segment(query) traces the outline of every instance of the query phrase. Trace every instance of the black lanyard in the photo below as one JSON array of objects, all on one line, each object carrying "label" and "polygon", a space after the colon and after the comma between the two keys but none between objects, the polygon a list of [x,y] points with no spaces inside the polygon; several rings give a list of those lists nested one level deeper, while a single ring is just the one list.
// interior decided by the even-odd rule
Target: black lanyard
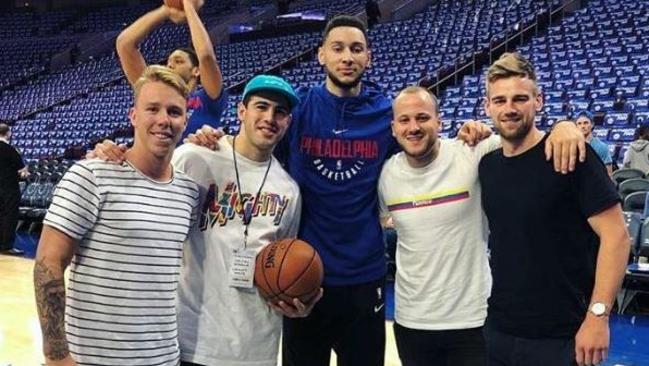
[{"label": "black lanyard", "polygon": [[257,204],[262,190],[265,183],[271,166],[272,160],[272,155],[270,158],[263,178],[258,190],[252,203],[252,205],[249,205],[249,210],[246,210],[245,204],[243,202],[243,192],[242,187],[240,181],[238,168],[236,156],[235,147],[236,136],[234,136],[232,142],[232,153],[235,171],[236,179],[237,186],[239,191],[239,199],[241,203],[241,209],[243,213],[244,235],[244,249],[247,249],[248,228],[252,220],[252,213]]}]

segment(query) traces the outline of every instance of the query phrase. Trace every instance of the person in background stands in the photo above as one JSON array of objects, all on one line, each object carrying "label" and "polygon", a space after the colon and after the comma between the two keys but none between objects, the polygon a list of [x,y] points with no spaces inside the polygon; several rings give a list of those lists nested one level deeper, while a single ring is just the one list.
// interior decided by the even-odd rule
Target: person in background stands
[{"label": "person in background stands", "polygon": [[623,160],[623,166],[626,168],[632,168],[642,170],[645,174],[649,173],[649,126],[645,125],[641,125],[636,128],[634,137],[634,141],[629,144],[629,148],[625,153]]},{"label": "person in background stands", "polygon": [[595,136],[593,134],[594,123],[593,122],[593,117],[591,113],[587,111],[582,111],[577,116],[576,122],[575,122],[582,132],[586,140],[595,151],[597,155],[602,161],[606,167],[608,174],[612,175],[612,160],[608,145]]},{"label": "person in background stands", "polygon": [[18,222],[19,207],[21,196],[19,184],[19,179],[25,179],[29,174],[28,169],[25,165],[18,151],[9,144],[11,137],[11,128],[6,124],[0,122],[0,254],[18,255],[22,255],[23,251],[14,247],[16,229]]}]

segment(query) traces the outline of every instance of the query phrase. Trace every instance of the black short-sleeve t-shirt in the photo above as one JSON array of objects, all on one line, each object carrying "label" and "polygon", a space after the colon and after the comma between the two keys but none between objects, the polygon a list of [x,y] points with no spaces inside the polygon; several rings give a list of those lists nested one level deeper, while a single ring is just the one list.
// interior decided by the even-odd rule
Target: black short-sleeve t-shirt
[{"label": "black short-sleeve t-shirt", "polygon": [[516,336],[533,338],[574,336],[585,316],[594,284],[596,260],[600,240],[587,222],[588,218],[618,203],[619,197],[606,171],[605,167],[592,148],[587,147],[587,161],[577,164],[575,171],[566,175],[555,172],[551,161],[546,161],[544,151],[546,136],[533,148],[518,156],[504,157],[502,148],[483,157],[479,167],[483,206],[489,222],[493,287],[488,310],[488,324],[499,330]]}]

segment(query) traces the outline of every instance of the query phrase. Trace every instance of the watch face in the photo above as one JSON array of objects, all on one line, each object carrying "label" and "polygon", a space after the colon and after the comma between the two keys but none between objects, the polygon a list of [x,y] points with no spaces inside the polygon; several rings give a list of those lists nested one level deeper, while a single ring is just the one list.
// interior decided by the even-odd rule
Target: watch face
[{"label": "watch face", "polygon": [[604,314],[606,310],[606,306],[602,303],[595,303],[591,306],[591,310],[593,313],[594,314],[599,316]]}]

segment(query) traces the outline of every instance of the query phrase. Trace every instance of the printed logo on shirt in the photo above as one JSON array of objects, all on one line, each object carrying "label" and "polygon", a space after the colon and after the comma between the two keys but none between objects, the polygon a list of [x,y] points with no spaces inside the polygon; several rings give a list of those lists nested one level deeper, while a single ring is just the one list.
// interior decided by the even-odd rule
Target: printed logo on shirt
[{"label": "printed logo on shirt", "polygon": [[195,111],[203,107],[202,101],[199,96],[193,96],[188,99],[187,106],[187,119],[191,118],[191,117]]},{"label": "printed logo on shirt", "polygon": [[291,199],[287,196],[283,196],[270,192],[261,192],[259,198],[255,203],[253,194],[245,193],[241,195],[237,187],[236,183],[232,182],[226,185],[224,191],[219,191],[219,187],[214,184],[210,185],[203,207],[200,214],[199,225],[200,230],[204,231],[217,225],[224,226],[236,216],[243,220],[244,213],[248,216],[253,218],[261,216],[268,216],[273,217],[272,225],[279,226],[284,213]]},{"label": "printed logo on shirt", "polygon": [[402,199],[395,202],[388,203],[388,210],[393,211],[404,210],[437,205],[453,202],[464,200],[470,197],[468,190],[463,189],[456,191],[436,192],[432,194]]},{"label": "printed logo on shirt", "polygon": [[199,96],[193,96],[189,98],[187,102],[187,109],[189,110],[193,110],[200,109],[202,106],[202,101]]},{"label": "printed logo on shirt", "polygon": [[343,181],[351,179],[362,171],[368,160],[374,160],[378,158],[379,154],[379,149],[378,142],[374,140],[353,140],[333,138],[321,138],[306,136],[302,136],[300,143],[300,151],[304,154],[314,158],[312,161],[315,168],[322,176],[330,180],[337,181]]}]

